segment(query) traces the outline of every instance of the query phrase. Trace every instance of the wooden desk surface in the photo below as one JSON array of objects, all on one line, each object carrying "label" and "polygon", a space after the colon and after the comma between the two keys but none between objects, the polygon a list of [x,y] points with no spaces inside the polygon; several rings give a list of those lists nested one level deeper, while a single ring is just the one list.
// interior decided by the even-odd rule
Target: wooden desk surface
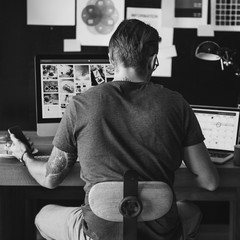
[{"label": "wooden desk surface", "polygon": [[[36,186],[38,185],[35,181],[30,175],[25,167],[17,160],[13,158],[0,158],[0,185],[5,186]],[[240,187],[240,167],[234,166],[232,160],[222,165],[217,165],[220,177],[220,187]],[[52,147],[52,137],[38,137],[35,132],[24,132],[34,142],[34,146],[39,150],[38,155],[46,155],[50,154]],[[186,167],[182,167],[176,171],[175,180],[175,187],[196,187],[193,182],[191,175]],[[71,172],[61,185],[64,186],[83,186],[84,182],[79,178],[80,172],[80,168],[79,163],[76,163]],[[4,134],[4,132],[0,132],[0,134]]]}]

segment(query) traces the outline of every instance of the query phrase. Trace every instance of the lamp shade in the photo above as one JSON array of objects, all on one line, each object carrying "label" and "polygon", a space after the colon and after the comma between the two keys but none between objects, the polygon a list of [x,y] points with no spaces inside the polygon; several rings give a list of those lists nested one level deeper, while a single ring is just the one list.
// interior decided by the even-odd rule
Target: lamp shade
[{"label": "lamp shade", "polygon": [[214,61],[220,60],[221,58],[219,54],[220,54],[220,47],[217,43],[210,41],[207,41],[200,43],[196,49],[195,54],[196,57],[203,60]]}]

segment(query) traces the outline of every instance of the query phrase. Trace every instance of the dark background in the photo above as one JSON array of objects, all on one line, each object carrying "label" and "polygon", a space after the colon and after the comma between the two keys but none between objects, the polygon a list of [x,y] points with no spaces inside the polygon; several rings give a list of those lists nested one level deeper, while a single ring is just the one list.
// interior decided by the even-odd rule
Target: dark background
[{"label": "dark background", "polygon": [[[35,84],[33,59],[35,54],[63,54],[63,39],[75,39],[75,27],[30,26],[26,26],[26,0],[0,0],[0,21],[1,25],[0,48],[0,130],[6,130],[9,126],[17,124],[21,126],[23,130],[36,130],[35,110]],[[200,42],[207,40],[215,41],[222,47],[228,47],[236,50],[240,53],[240,32],[215,32],[215,37],[197,37],[197,29],[174,29],[174,42],[177,52],[177,57],[173,58],[172,67],[172,77],[168,78],[160,77],[152,80],[171,89],[179,91],[186,99],[191,104],[202,104],[228,106],[237,106],[238,100],[240,78],[235,77],[234,72],[230,67],[223,71],[221,70],[219,62],[211,62],[199,60],[194,57],[194,53],[197,46]],[[126,0],[125,7],[152,7],[157,8],[161,6],[161,0]],[[82,51],[79,53],[98,54],[107,53],[107,47],[94,47],[82,46]],[[236,57],[238,63],[238,54]]]}]

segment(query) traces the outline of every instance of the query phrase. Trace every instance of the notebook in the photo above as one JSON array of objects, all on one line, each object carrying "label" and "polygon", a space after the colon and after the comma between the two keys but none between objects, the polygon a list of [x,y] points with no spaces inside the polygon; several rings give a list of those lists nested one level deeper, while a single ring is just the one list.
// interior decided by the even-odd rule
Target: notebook
[{"label": "notebook", "polygon": [[224,107],[209,106],[197,105],[192,105],[192,108],[198,120],[205,138],[205,144],[209,152],[211,159],[214,163],[221,164],[233,158],[234,149],[234,145],[238,144],[239,121],[240,117],[240,109],[236,108]]}]

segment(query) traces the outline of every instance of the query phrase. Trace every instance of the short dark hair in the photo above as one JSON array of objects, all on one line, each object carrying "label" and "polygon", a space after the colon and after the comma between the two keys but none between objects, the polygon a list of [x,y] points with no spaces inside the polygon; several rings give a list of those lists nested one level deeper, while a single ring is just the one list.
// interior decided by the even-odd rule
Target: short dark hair
[{"label": "short dark hair", "polygon": [[158,46],[161,39],[156,29],[145,23],[139,20],[135,19],[129,19],[121,22],[120,24],[112,36],[109,43],[109,54],[114,63],[120,63],[124,65],[124,67],[133,67],[136,71],[136,72],[140,74],[144,74],[147,64],[149,57],[153,55],[158,53]]}]

